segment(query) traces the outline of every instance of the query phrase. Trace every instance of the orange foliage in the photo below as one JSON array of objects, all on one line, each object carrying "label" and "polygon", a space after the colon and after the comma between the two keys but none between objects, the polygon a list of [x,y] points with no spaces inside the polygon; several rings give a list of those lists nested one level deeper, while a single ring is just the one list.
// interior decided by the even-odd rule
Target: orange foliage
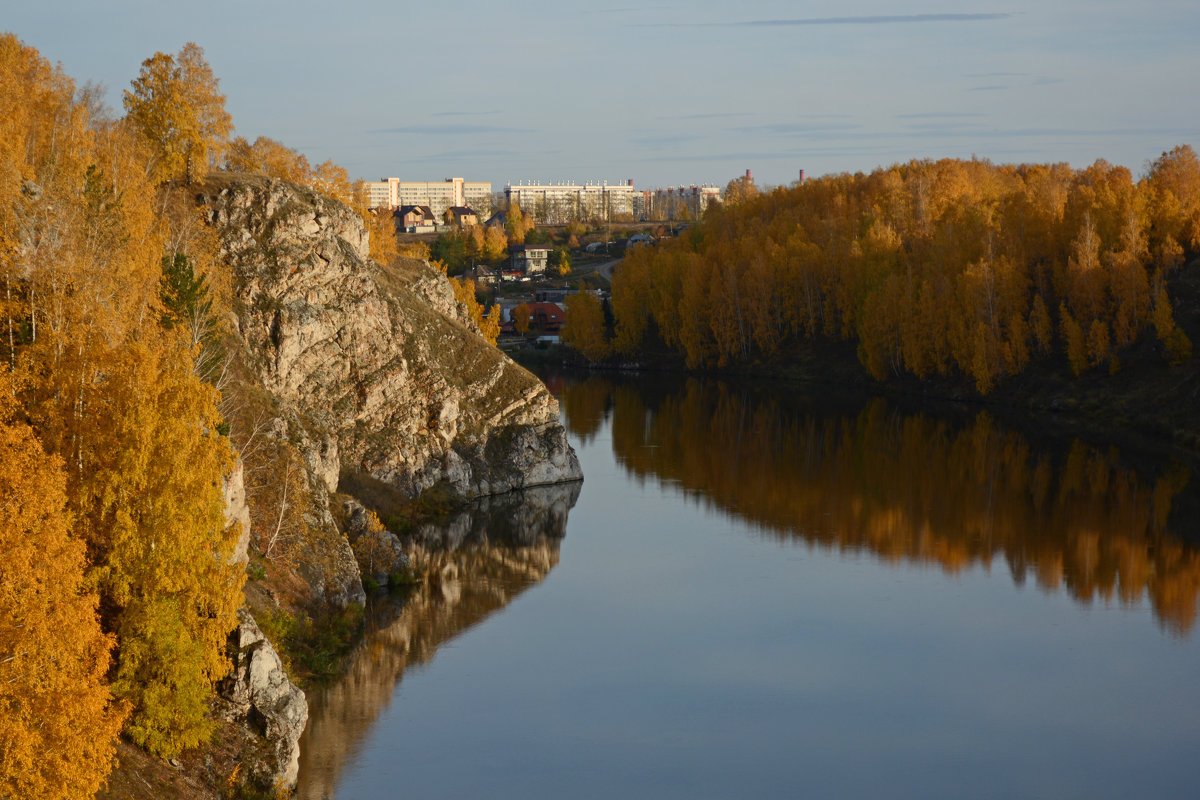
[{"label": "orange foliage", "polygon": [[[29,426],[8,422],[6,408],[0,408],[0,550],[4,555],[0,562],[0,743],[0,797],[91,798],[100,787],[111,766],[125,712],[113,702],[105,680],[114,639],[102,633],[96,614],[97,596],[84,591],[85,550],[82,542],[70,536],[70,518],[66,511],[65,478],[60,460],[45,454]],[[7,376],[0,374],[0,395],[7,406],[11,390]]]},{"label": "orange foliage", "polygon": [[[922,377],[953,372],[972,380],[982,394],[1026,368],[1032,357],[1065,359],[1077,373],[1093,367],[1112,368],[1120,352],[1154,327],[1162,338],[1171,318],[1165,305],[1153,302],[1153,270],[1175,268],[1183,259],[1181,242],[1200,247],[1200,169],[1190,147],[1165,153],[1145,180],[1135,183],[1127,169],[1100,161],[1079,172],[1062,165],[997,166],[985,161],[916,161],[861,175],[834,175],[736,202],[710,214],[684,238],[628,253],[612,282],[617,351],[635,352],[652,329],[692,367],[719,366],[786,357],[799,344],[815,340],[855,341],[863,365],[878,378],[907,373]],[[1083,335],[1054,337],[1055,330],[1074,332],[1076,325]]]}]

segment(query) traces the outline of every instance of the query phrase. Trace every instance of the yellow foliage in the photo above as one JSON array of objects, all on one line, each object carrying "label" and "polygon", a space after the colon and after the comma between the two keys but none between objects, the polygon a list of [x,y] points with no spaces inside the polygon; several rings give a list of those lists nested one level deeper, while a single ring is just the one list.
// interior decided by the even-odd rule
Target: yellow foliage
[{"label": "yellow foliage", "polygon": [[212,728],[206,712],[213,685],[228,669],[223,649],[226,634],[234,627],[245,574],[239,563],[231,563],[238,531],[225,528],[221,476],[229,471],[233,458],[227,441],[217,435],[216,391],[193,376],[189,353],[180,347],[157,350],[141,343],[131,344],[111,368],[110,422],[102,433],[108,447],[89,472],[87,489],[100,501],[89,521],[96,549],[107,556],[95,571],[100,585],[119,610],[115,626],[121,644],[114,690],[134,704],[129,735],[157,754],[172,755],[205,741]]},{"label": "yellow foliage", "polygon": [[[84,546],[69,534],[70,519],[65,509],[65,480],[59,459],[46,455],[28,426],[8,422],[5,408],[0,410],[0,581],[0,797],[89,798],[95,795],[111,766],[125,710],[114,703],[105,681],[113,640],[102,633],[96,615],[97,597],[84,591]],[[6,376],[0,374],[0,396],[7,407],[12,390]]]},{"label": "yellow foliage", "polygon": [[1068,363],[1073,374],[1077,376],[1086,370],[1089,362],[1088,357],[1087,345],[1084,332],[1081,326],[1073,317],[1064,304],[1060,309],[1060,322],[1061,336],[1066,344]]},{"label": "yellow foliage", "polygon": [[[232,460],[228,442],[218,435],[217,392],[195,373],[196,350],[183,330],[160,329],[159,283],[164,255],[194,250],[197,263],[210,268],[216,249],[199,230],[194,210],[178,214],[148,179],[200,174],[219,148],[226,117],[198,47],[186,46],[177,59],[160,55],[148,61],[131,94],[130,125],[90,118],[89,105],[76,97],[70,82],[32,51],[8,36],[0,38],[0,103],[12,111],[0,126],[0,173],[23,178],[0,182],[0,237],[0,288],[4,297],[4,361],[16,365],[23,382],[14,398],[44,447],[65,465],[67,506],[76,540],[86,543],[89,583],[103,594],[104,625],[117,634],[119,654],[113,690],[131,702],[130,736],[159,754],[175,753],[204,739],[211,685],[225,671],[224,642],[241,599],[242,569],[229,563],[235,536],[224,530],[222,479]],[[195,115],[156,140],[139,122],[156,125],[181,110],[161,106],[187,101]],[[70,703],[47,709],[46,729],[82,719]],[[54,568],[70,571],[79,547],[54,550]],[[92,648],[101,675],[108,647]],[[106,722],[92,713],[99,738],[106,736]],[[85,624],[68,628],[90,642]]]},{"label": "yellow foliage", "polygon": [[[448,279],[458,303],[465,308],[469,317],[477,327],[480,333],[490,344],[495,345],[498,338],[500,327],[500,308],[497,304],[489,308],[485,317],[483,306],[476,300],[476,289],[474,281],[449,277]],[[444,266],[440,266],[442,270],[444,273]]]},{"label": "yellow foliage", "polygon": [[598,361],[608,356],[612,350],[604,329],[604,317],[599,299],[591,291],[581,291],[568,296],[565,302],[565,317],[561,333],[562,341],[579,352],[590,361]]},{"label": "yellow foliage", "polygon": [[141,70],[122,99],[129,120],[150,144],[155,155],[151,174],[156,182],[180,178],[190,182],[205,177],[211,163],[219,163],[232,129],[232,121],[224,106],[225,97],[218,90],[218,82],[204,58],[202,49],[189,41],[175,57],[160,52],[143,62]]},{"label": "yellow foliage", "polygon": [[[1149,269],[1176,267],[1182,258],[1179,240],[1200,223],[1200,164],[1188,147],[1165,154],[1148,179],[1135,184],[1129,170],[1100,161],[1081,171],[1062,165],[995,166],[985,161],[910,162],[864,175],[835,175],[747,198],[745,182],[737,178],[727,191],[732,200],[680,238],[628,253],[612,279],[616,347],[623,352],[635,351],[652,329],[691,366],[743,363],[786,357],[799,346],[826,338],[856,343],[864,367],[879,379],[906,371],[919,377],[955,372],[985,391],[1026,368],[1032,354],[1065,354],[1076,369],[1088,363],[1087,338],[1098,319],[1109,328],[1106,348],[1098,327],[1093,345],[1116,356],[1153,324]],[[1078,337],[1055,337],[1051,309],[1064,307],[1083,333]]]}]

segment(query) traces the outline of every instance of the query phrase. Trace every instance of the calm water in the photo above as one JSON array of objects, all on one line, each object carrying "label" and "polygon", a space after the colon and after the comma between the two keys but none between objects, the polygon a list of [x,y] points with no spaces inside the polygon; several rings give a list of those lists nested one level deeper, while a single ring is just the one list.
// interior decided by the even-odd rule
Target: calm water
[{"label": "calm water", "polygon": [[422,538],[443,579],[399,608],[376,608],[377,626],[344,682],[314,696],[301,773],[303,798],[640,797],[1200,797],[1200,638],[1197,634],[1200,552],[1184,540],[1195,536],[1196,480],[1181,465],[1093,444],[1019,433],[975,412],[946,417],[905,413],[877,400],[863,405],[809,400],[770,388],[740,389],[696,381],[661,382],[551,379],[587,478],[580,486],[550,488],[473,510]]}]

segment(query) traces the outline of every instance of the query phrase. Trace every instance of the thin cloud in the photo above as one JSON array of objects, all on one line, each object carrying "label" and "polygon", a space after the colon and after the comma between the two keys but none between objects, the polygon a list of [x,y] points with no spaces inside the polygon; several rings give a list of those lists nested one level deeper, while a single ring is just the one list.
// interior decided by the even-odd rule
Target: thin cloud
[{"label": "thin cloud", "polygon": [[429,155],[427,158],[431,159],[454,159],[477,158],[514,158],[525,154],[513,150],[493,149],[477,149],[475,150],[465,149],[463,150],[446,151]]},{"label": "thin cloud", "polygon": [[764,133],[782,135],[799,134],[842,133],[860,128],[859,124],[844,123],[807,124],[796,123],[776,123],[762,125],[733,127],[725,129],[731,132],[746,134]]},{"label": "thin cloud", "polygon": [[434,117],[452,117],[475,116],[493,116],[502,113],[498,110],[490,111],[450,111],[436,112],[431,115]]},{"label": "thin cloud", "polygon": [[967,91],[973,92],[994,91],[998,91],[1010,89],[1011,87],[1007,85],[995,84],[997,85],[987,85],[968,88]]},{"label": "thin cloud", "polygon": [[444,125],[414,125],[372,130],[367,133],[376,134],[457,135],[472,135],[490,133],[532,133],[532,130],[497,126],[460,124],[462,125],[448,124]]},{"label": "thin cloud", "polygon": [[948,133],[972,131],[977,131],[986,129],[985,123],[979,122],[967,122],[952,120],[925,120],[927,121],[911,122],[906,125],[907,130],[917,132],[931,132]]},{"label": "thin cloud", "polygon": [[901,15],[878,15],[758,20],[705,23],[664,23],[632,26],[639,27],[784,27],[809,26],[872,25],[941,23],[946,22],[979,22],[1005,20],[1014,16],[1014,13],[944,13]]},{"label": "thin cloud", "polygon": [[739,118],[753,116],[754,112],[715,112],[711,113],[707,113],[676,115],[670,115],[659,118],[661,119],[694,120]]},{"label": "thin cloud", "polygon": [[922,113],[910,113],[894,115],[899,119],[956,119],[979,118],[987,117],[988,115],[984,113],[972,112],[926,112]]},{"label": "thin cloud", "polygon": [[651,134],[642,136],[632,137],[628,140],[632,143],[652,147],[661,147],[674,146],[688,142],[697,141],[704,137],[694,134]]},{"label": "thin cloud", "polygon": [[965,75],[965,77],[973,79],[995,78],[1006,77],[1027,77],[1031,73],[1021,72],[991,72],[987,73],[974,73]]}]

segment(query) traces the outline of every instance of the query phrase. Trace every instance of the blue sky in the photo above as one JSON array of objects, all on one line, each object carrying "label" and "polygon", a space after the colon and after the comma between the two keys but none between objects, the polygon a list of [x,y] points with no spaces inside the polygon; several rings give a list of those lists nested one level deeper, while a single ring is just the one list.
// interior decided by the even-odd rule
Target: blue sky
[{"label": "blue sky", "polygon": [[453,175],[502,185],[523,180],[618,181],[633,178],[637,187],[726,182],[749,167],[760,184],[790,184],[802,168],[810,175],[864,170],[916,158],[980,156],[998,162],[1067,162],[1082,167],[1101,157],[1141,173],[1147,160],[1180,143],[1199,145],[1200,5],[1196,0],[1013,0],[904,3],[858,0],[630,3],[626,0],[420,3],[247,0],[181,4],[162,0],[4,0],[1,24],[78,80],[105,84],[114,108],[144,59],[158,51],[175,53],[187,40],[200,44],[219,79],[239,136],[270,136],[304,152],[314,163],[332,158],[356,177],[437,180]]}]

